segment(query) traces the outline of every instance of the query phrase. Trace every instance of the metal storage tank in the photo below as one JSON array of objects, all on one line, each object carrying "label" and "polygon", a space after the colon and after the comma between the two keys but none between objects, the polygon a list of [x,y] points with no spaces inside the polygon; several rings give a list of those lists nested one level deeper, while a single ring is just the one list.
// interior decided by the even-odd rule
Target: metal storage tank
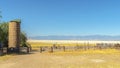
[{"label": "metal storage tank", "polygon": [[12,48],[19,51],[20,43],[20,25],[21,21],[19,20],[13,20],[9,22],[9,43],[8,47],[11,48]]}]

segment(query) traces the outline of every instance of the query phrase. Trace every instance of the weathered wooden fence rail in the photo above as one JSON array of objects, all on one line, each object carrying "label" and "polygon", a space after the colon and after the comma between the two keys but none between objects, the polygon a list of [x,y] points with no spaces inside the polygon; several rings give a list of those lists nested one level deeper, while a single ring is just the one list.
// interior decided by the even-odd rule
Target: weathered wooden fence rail
[{"label": "weathered wooden fence rail", "polygon": [[20,47],[20,52],[28,53],[32,50],[31,49],[30,47]]},{"label": "weathered wooden fence rail", "polygon": [[[2,55],[11,53],[13,52],[7,52],[10,50],[6,47],[2,47],[1,49],[0,47],[0,56],[2,56]],[[28,53],[32,50],[31,47],[20,47],[20,53]]]},{"label": "weathered wooden fence rail", "polygon": [[7,52],[8,48],[6,47],[2,47],[4,48],[0,48],[0,56],[5,55],[3,54],[7,54]]},{"label": "weathered wooden fence rail", "polygon": [[51,52],[52,53],[53,52],[62,51],[66,52],[64,51],[72,51],[85,50],[85,51],[91,49],[96,50],[109,49],[120,49],[120,44],[116,44],[112,45],[98,45],[92,46],[88,45],[82,46],[77,45],[75,46],[54,46],[56,45],[50,46],[44,46],[40,47],[40,53],[45,52]]}]

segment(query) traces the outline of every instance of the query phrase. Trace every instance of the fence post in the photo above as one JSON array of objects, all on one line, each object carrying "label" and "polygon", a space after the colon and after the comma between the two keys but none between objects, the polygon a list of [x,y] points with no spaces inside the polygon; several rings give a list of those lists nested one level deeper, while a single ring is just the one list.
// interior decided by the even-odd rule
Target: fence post
[{"label": "fence post", "polygon": [[86,44],[84,47],[85,52],[87,49]]},{"label": "fence post", "polygon": [[87,45],[89,51],[90,48],[89,41]]},{"label": "fence post", "polygon": [[99,46],[99,49],[102,50],[102,48],[103,47]]},{"label": "fence post", "polygon": [[42,47],[40,47],[40,53],[42,53]]},{"label": "fence post", "polygon": [[65,53],[65,46],[63,46],[63,50]]},{"label": "fence post", "polygon": [[86,52],[86,44],[85,42],[83,47]]},{"label": "fence post", "polygon": [[3,48],[0,48],[0,56],[4,55],[3,54]]},{"label": "fence post", "polygon": [[75,51],[79,50],[79,45],[77,45],[73,48],[75,48]]},{"label": "fence post", "polygon": [[53,47],[50,47],[50,52],[53,53]]},{"label": "fence post", "polygon": [[30,53],[32,51],[32,47],[29,47]]},{"label": "fence post", "polygon": [[94,50],[96,50],[96,46],[92,46],[94,47]]},{"label": "fence post", "polygon": [[27,47],[27,53],[29,53],[29,47]]}]

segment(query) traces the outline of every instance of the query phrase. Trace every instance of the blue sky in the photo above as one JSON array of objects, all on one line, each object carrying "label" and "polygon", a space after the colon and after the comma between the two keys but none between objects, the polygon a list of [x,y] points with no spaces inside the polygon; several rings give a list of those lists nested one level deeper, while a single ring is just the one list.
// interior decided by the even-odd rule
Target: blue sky
[{"label": "blue sky", "polygon": [[0,0],[0,11],[2,11],[1,15],[3,16],[2,21],[9,21],[13,19],[20,18],[22,21],[22,25],[21,23],[22,29],[22,30],[26,32],[28,36],[32,36],[47,35],[120,35],[120,0]]}]

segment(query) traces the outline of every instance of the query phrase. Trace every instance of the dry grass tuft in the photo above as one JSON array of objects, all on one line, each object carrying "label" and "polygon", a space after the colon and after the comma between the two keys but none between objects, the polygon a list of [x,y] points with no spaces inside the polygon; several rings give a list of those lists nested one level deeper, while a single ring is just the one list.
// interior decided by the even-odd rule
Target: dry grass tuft
[{"label": "dry grass tuft", "polygon": [[12,55],[3,55],[5,56],[0,56],[0,61],[3,61],[8,59],[14,56]]}]

